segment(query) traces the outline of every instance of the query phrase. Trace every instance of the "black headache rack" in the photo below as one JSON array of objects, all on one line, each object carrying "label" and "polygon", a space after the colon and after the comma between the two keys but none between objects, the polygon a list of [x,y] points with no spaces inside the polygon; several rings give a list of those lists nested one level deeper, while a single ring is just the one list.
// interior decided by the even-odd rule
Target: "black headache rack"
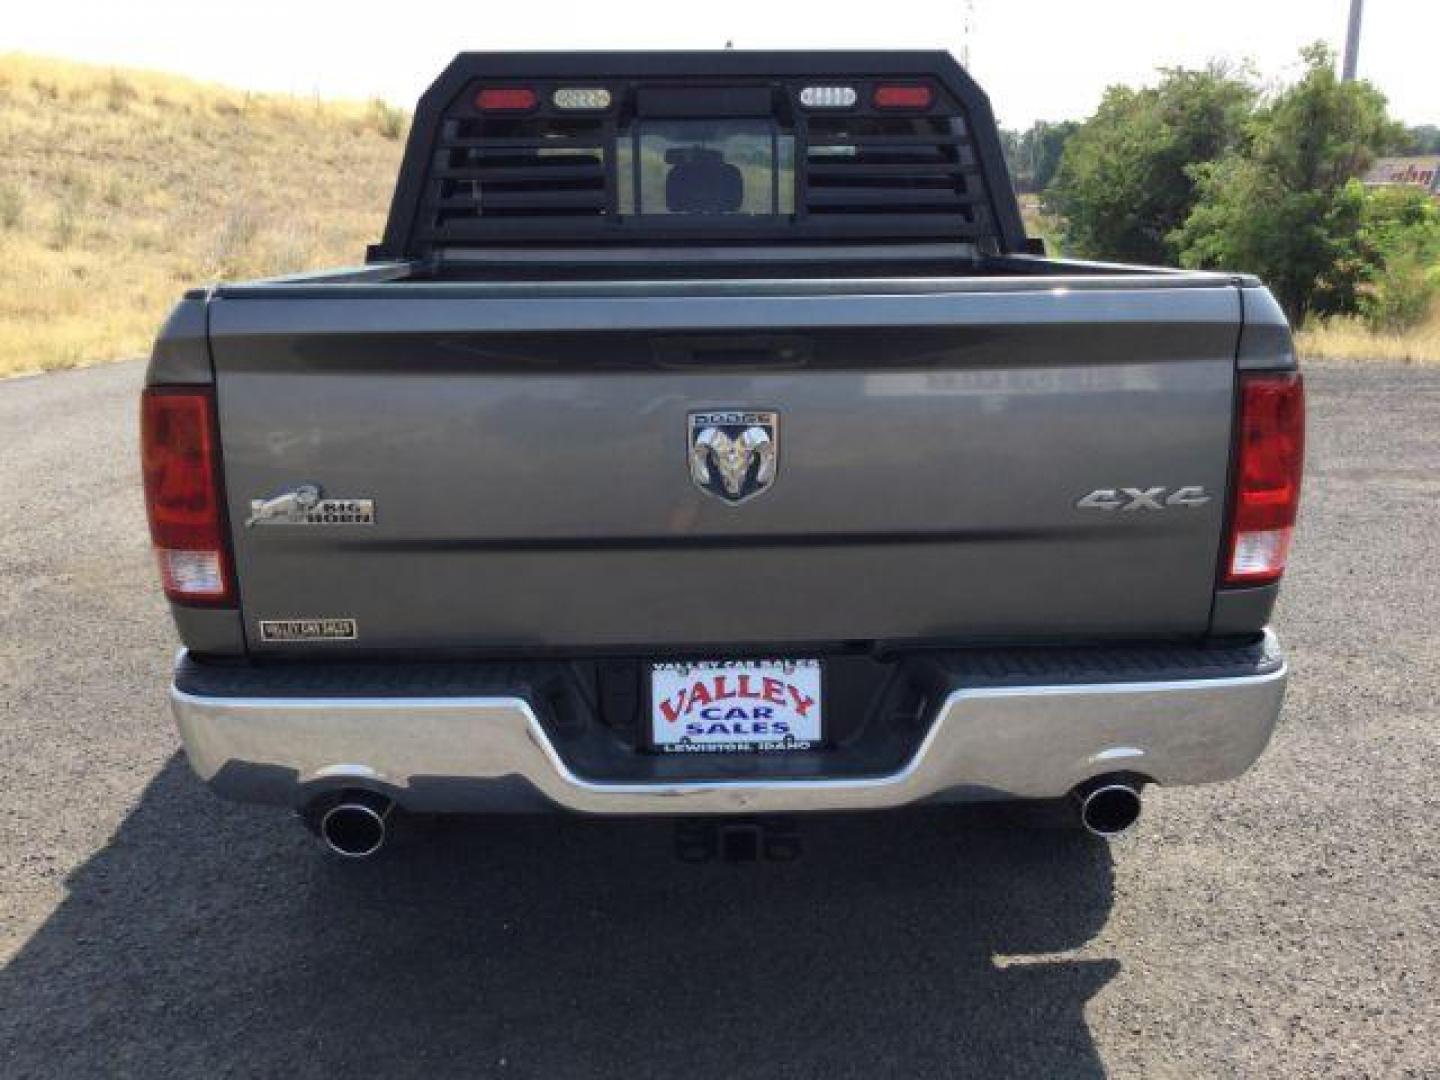
[{"label": "black headache rack", "polygon": [[964,242],[983,254],[1022,253],[1026,241],[988,100],[975,82],[945,52],[722,52],[671,53],[467,53],[459,55],[423,96],[417,107],[382,244],[371,247],[368,260],[461,261],[506,247],[776,243]]}]

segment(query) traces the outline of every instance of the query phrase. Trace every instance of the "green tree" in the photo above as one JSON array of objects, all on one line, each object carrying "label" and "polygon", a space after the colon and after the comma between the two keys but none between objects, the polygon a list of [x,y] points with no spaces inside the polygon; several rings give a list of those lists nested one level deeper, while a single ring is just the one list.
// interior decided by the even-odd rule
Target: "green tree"
[{"label": "green tree", "polygon": [[1217,161],[1197,164],[1189,170],[1197,186],[1199,201],[1172,239],[1187,266],[1256,272],[1266,281],[1294,323],[1313,313],[1322,315],[1356,308],[1359,280],[1346,268],[1360,225],[1364,199],[1347,183],[1365,170],[1376,155],[1402,143],[1405,129],[1388,118],[1383,96],[1369,82],[1341,82],[1334,73],[1334,56],[1326,45],[1316,43],[1301,52],[1306,65],[1303,77],[1257,110],[1247,126],[1246,136]]},{"label": "green tree", "polygon": [[1017,192],[1030,193],[1043,191],[1049,184],[1057,171],[1068,138],[1081,126],[1077,121],[1052,122],[1048,121],[1037,121],[1023,132],[1002,130],[1002,142],[1012,181]]},{"label": "green tree", "polygon": [[1039,121],[1026,134],[1026,140],[1022,142],[1022,152],[1026,153],[1032,163],[1032,182],[1036,191],[1042,191],[1050,185],[1059,168],[1068,139],[1082,126],[1076,121],[1065,121],[1056,123]]},{"label": "green tree", "polygon": [[1013,185],[1017,192],[1026,190],[1022,185],[1021,173],[1023,162],[1020,152],[1021,133],[1013,129],[1001,128],[999,132],[1003,155]]},{"label": "green tree", "polygon": [[1402,152],[1408,155],[1433,155],[1440,154],[1440,127],[1431,123],[1409,127]]},{"label": "green tree", "polygon": [[1220,157],[1238,146],[1258,92],[1247,73],[1216,63],[1203,70],[1165,69],[1155,88],[1110,87],[1096,113],[1066,139],[1057,170],[1045,193],[1046,210],[1065,218],[1067,245],[1081,256],[1174,265],[1180,255],[1172,235],[1187,220],[1198,196],[1191,166]]}]

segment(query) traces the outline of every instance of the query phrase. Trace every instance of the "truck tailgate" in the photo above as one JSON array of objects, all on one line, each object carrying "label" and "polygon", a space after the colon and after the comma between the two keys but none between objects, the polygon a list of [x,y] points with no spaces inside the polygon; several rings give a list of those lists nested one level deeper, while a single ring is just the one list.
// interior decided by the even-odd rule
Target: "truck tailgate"
[{"label": "truck tailgate", "polygon": [[[728,286],[523,288],[390,284],[364,288],[223,290],[209,306],[228,505],[247,637],[256,652],[463,648],[693,649],[893,642],[1203,634],[1210,615],[1228,472],[1239,296],[1231,287],[1057,287],[976,280],[948,290],[900,293],[860,283],[823,294]],[[776,477],[768,489],[736,506],[697,487],[690,469],[690,413],[731,408],[778,413]],[[372,500],[373,523],[247,524],[253,503],[307,485],[333,500]],[[325,641],[262,640],[262,621],[353,619],[353,634]],[[1170,506],[1164,497],[1180,488],[1203,489]]]}]

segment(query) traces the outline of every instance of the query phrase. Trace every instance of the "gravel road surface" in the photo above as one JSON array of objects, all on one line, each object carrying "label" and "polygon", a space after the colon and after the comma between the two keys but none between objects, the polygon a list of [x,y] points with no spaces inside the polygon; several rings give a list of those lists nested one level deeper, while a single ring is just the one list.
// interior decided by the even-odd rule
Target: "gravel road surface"
[{"label": "gravel road surface", "polygon": [[0,383],[0,1077],[445,1076],[583,1077],[1276,1076],[1440,1076],[1440,429],[1440,369],[1313,365],[1309,370],[1312,444],[1303,524],[1278,623],[1295,671],[1282,731],[1252,774],[1226,786],[1153,791],[1138,833],[1110,847],[1011,811],[912,813],[806,822],[806,856],[795,864],[679,864],[664,823],[558,820],[448,823],[380,861],[348,866],[324,858],[285,813],[221,804],[190,776],[163,701],[174,639],[152,578],[138,493],[134,430],[137,363]]}]

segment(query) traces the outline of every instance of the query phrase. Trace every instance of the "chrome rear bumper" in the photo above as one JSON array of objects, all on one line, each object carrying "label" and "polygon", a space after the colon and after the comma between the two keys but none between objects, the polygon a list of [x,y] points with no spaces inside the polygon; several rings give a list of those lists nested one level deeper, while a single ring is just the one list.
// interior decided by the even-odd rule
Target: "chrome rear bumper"
[{"label": "chrome rear bumper", "polygon": [[1099,775],[1127,771],[1170,786],[1226,780],[1246,771],[1267,745],[1280,710],[1288,672],[1268,632],[1265,647],[1274,662],[1263,671],[1234,677],[959,688],[946,695],[914,757],[896,772],[868,777],[614,783],[577,775],[562,758],[529,703],[520,696],[426,697],[203,696],[172,688],[172,704],[191,764],[221,794],[241,800],[298,805],[326,786],[380,789],[415,811],[522,810],[552,805],[591,814],[744,814],[887,808],[933,799],[1054,798]]}]

